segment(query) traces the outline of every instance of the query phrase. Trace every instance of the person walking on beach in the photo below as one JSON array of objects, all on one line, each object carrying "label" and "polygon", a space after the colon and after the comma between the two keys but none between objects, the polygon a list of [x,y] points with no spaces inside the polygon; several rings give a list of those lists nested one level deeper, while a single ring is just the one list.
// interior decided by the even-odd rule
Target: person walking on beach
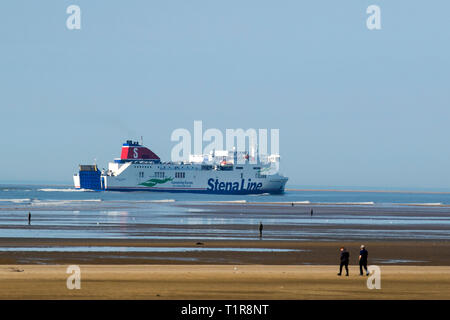
[{"label": "person walking on beach", "polygon": [[364,245],[361,245],[360,249],[359,262],[360,272],[360,276],[363,276],[363,266],[364,268],[367,276],[369,275],[368,268],[367,269],[368,257],[368,251],[366,250]]},{"label": "person walking on beach", "polygon": [[310,214],[312,218],[313,215],[313,209],[311,209]]},{"label": "person walking on beach", "polygon": [[340,270],[338,274],[336,275],[341,276],[342,274],[342,269],[345,265],[346,275],[347,276],[349,276],[348,263],[349,265],[349,253],[346,249],[345,247],[341,247],[340,250]]},{"label": "person walking on beach", "polygon": [[31,223],[31,212],[29,212],[28,215],[28,225],[32,224]]},{"label": "person walking on beach", "polygon": [[263,229],[263,225],[261,221],[260,223],[259,228],[259,235],[261,239],[262,237]]}]

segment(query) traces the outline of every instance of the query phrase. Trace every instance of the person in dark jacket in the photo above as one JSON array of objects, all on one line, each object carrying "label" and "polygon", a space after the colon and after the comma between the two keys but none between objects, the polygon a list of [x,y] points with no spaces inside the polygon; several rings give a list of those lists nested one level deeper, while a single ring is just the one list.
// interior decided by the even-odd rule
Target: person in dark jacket
[{"label": "person in dark jacket", "polygon": [[347,276],[349,276],[348,263],[349,265],[349,258],[350,256],[348,251],[343,247],[341,247],[340,250],[340,270],[338,274],[336,275],[341,276],[342,272],[342,269],[345,265],[346,275]]},{"label": "person in dark jacket", "polygon": [[368,268],[367,269],[368,257],[368,251],[366,250],[364,245],[361,245],[360,249],[359,262],[360,272],[360,276],[363,276],[363,266],[364,268],[367,276],[369,275]]},{"label": "person in dark jacket", "polygon": [[263,232],[263,226],[262,222],[260,222],[259,229],[260,238],[262,238]]}]

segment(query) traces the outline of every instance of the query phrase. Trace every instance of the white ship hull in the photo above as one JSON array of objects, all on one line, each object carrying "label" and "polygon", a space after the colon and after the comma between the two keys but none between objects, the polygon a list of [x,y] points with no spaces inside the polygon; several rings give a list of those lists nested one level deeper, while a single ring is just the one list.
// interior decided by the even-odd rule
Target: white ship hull
[{"label": "white ship hull", "polygon": [[246,194],[269,193],[282,193],[288,179],[280,175],[261,175],[257,165],[243,165],[241,169],[236,169],[224,171],[208,170],[202,170],[200,165],[184,165],[186,166],[172,165],[142,164],[130,163],[126,169],[116,176],[102,176],[102,182],[104,190],[127,191],[159,191],[182,192],[215,193],[213,194]]}]

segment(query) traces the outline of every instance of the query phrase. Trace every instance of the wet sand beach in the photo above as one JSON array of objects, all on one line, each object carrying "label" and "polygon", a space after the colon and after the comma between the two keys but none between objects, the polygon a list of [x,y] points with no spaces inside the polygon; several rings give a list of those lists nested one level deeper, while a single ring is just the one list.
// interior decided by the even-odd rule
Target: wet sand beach
[{"label": "wet sand beach", "polygon": [[[266,240],[236,241],[210,240],[200,242],[181,240],[176,241],[156,240],[94,239],[0,239],[0,247],[9,251],[0,251],[0,264],[200,264],[220,264],[231,265],[255,264],[274,265],[336,265],[339,261],[339,246],[345,246],[350,251],[350,264],[358,264],[358,259],[360,242],[344,241],[340,242],[330,241],[307,242],[301,241],[274,241]],[[380,265],[450,266],[450,242],[444,241],[380,241],[365,243],[369,251],[369,263]],[[25,247],[28,251],[22,251]]]}]

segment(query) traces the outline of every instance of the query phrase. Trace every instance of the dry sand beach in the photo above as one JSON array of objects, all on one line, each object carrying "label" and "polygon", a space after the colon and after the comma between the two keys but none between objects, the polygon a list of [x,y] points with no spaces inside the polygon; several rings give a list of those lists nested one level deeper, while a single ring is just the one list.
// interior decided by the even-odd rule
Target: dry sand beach
[{"label": "dry sand beach", "polygon": [[0,270],[0,299],[185,299],[189,300],[196,299],[370,299],[450,299],[450,267],[394,266],[385,266],[381,268],[382,273],[381,290],[368,289],[366,285],[367,278],[358,276],[356,267],[350,267],[351,277],[336,277],[336,267],[332,266],[241,265],[237,266],[223,265],[81,265],[81,290],[70,290],[66,288],[67,266],[57,265],[46,266],[38,265],[1,265]]}]

